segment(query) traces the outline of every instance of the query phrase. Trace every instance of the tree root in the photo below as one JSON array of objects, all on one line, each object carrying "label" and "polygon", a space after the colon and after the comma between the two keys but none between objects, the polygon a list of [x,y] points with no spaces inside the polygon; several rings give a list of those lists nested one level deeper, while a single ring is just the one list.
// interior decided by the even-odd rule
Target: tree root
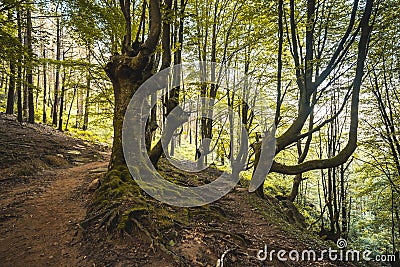
[{"label": "tree root", "polygon": [[[90,217],[79,223],[80,227],[86,230],[89,225],[93,222],[97,220],[102,217],[104,218],[106,213],[108,213],[114,210],[114,208],[118,207],[119,205],[119,203],[114,203],[114,204],[110,206],[104,210]],[[97,210],[101,210],[101,207],[100,209]]]},{"label": "tree root", "polygon": [[237,240],[243,243],[241,244],[246,246],[251,244],[251,241],[247,239],[244,235],[245,234],[236,233],[238,234],[233,233],[218,229],[212,229],[204,231],[207,233],[216,233],[220,234],[227,235],[231,236],[232,238]]},{"label": "tree root", "polygon": [[153,251],[154,253],[154,246],[157,246],[160,250],[169,255],[170,255],[177,264],[181,264],[182,262],[181,258],[172,251],[169,249],[161,242],[148,231],[139,221],[134,218],[130,218],[130,220],[134,222],[137,228],[145,234],[150,240],[152,245]]}]

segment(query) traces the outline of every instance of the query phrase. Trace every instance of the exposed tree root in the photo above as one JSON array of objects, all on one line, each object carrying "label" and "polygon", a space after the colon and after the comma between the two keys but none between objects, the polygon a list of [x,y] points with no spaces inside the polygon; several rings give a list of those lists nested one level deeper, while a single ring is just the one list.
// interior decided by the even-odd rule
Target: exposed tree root
[{"label": "exposed tree root", "polygon": [[115,168],[107,173],[103,178],[100,185],[95,194],[94,199],[88,211],[87,218],[79,224],[84,229],[93,226],[99,228],[105,227],[108,232],[130,237],[135,238],[134,232],[144,234],[149,240],[151,244],[150,246],[154,252],[156,248],[171,256],[177,264],[181,264],[182,260],[173,251],[168,248],[168,242],[163,240],[162,234],[159,230],[166,230],[177,227],[181,228],[185,226],[184,217],[188,216],[187,211],[180,209],[181,214],[174,211],[170,212],[166,211],[166,207],[148,198],[131,177],[129,171],[125,166]]}]

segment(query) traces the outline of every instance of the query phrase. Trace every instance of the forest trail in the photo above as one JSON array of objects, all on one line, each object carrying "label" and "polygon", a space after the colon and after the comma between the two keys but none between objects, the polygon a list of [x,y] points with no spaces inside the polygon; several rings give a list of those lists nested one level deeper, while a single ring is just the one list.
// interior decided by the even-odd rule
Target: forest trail
[{"label": "forest trail", "polygon": [[[156,231],[160,242],[165,244],[164,251],[154,245],[154,241],[137,232],[131,236],[122,237],[111,235],[97,223],[88,229],[81,226],[93,197],[93,191],[89,189],[94,180],[103,176],[107,169],[109,150],[99,145],[94,145],[71,137],[48,126],[37,124],[32,125],[17,123],[14,117],[0,114],[0,266],[155,266],[214,266],[223,257],[226,266],[266,266],[264,262],[259,261],[256,256],[258,251],[266,245],[271,249],[303,249],[310,248],[323,249],[327,246],[312,235],[306,235],[301,216],[295,208],[274,198],[260,199],[248,193],[246,186],[239,185],[227,195],[215,202],[202,207],[188,209],[168,206],[151,200],[163,216],[163,220],[154,212],[149,212],[146,216],[146,220],[155,222],[159,227]],[[160,166],[159,171],[167,177],[187,186],[195,186],[212,181],[220,175],[220,171],[209,169],[199,173],[192,174],[183,172],[164,162]],[[344,266],[323,261],[324,262],[302,262],[301,266]],[[279,262],[275,260],[267,264],[275,267],[300,266],[294,262]]]},{"label": "forest trail", "polygon": [[91,195],[88,191],[88,185],[103,172],[107,166],[108,152],[104,147],[87,143],[81,140],[75,139],[48,126],[40,124],[33,125],[16,122],[15,117],[6,115],[0,113],[0,266],[87,266],[82,249],[82,232],[77,224],[84,219],[86,212],[86,207]]},{"label": "forest trail", "polygon": [[63,169],[47,170],[31,179],[31,183],[21,183],[2,193],[2,214],[7,210],[11,219],[1,222],[0,239],[0,260],[2,266],[86,266],[85,259],[81,256],[80,249],[82,245],[78,223],[83,220],[86,213],[86,200],[82,193],[86,189],[82,187],[88,183],[88,174],[97,168],[104,168],[108,165],[106,161],[99,161]]}]

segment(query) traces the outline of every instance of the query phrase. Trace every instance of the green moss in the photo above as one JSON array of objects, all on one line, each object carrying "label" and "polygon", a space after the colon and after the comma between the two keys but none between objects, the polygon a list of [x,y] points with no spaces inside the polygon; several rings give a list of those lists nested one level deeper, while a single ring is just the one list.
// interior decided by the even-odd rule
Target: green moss
[{"label": "green moss", "polygon": [[[189,214],[187,209],[181,208],[174,208],[159,202],[150,197],[140,188],[132,177],[126,166],[118,166],[106,174],[101,181],[101,187],[96,191],[94,200],[89,211],[88,217],[93,217],[97,214],[102,214],[101,218],[106,218],[107,222],[100,222],[99,225],[105,225],[110,232],[116,230],[119,232],[132,232],[136,227],[137,222],[144,225],[150,229],[167,229],[173,227],[177,224],[186,225],[189,223]],[[156,231],[149,231],[150,232],[158,232]]]}]

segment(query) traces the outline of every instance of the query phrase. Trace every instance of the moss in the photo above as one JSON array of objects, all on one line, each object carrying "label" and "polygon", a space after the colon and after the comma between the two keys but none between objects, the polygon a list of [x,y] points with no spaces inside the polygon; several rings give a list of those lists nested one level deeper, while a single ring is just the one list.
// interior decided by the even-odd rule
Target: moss
[{"label": "moss", "polygon": [[[140,188],[132,177],[126,166],[118,166],[111,170],[103,177],[100,188],[96,191],[94,200],[89,211],[88,217],[105,218],[106,222],[96,222],[100,225],[106,225],[108,230],[112,231],[117,230],[120,232],[131,232],[135,229],[137,222],[147,226],[151,229],[164,229],[174,227],[175,224],[188,224],[188,212],[184,209],[177,210],[167,205],[162,204],[152,198],[148,197],[146,193]],[[96,214],[101,214],[101,216],[96,216]]]},{"label": "moss", "polygon": [[132,177],[128,169],[125,169],[120,172],[121,176],[121,180],[125,182],[130,182],[132,181]]}]

